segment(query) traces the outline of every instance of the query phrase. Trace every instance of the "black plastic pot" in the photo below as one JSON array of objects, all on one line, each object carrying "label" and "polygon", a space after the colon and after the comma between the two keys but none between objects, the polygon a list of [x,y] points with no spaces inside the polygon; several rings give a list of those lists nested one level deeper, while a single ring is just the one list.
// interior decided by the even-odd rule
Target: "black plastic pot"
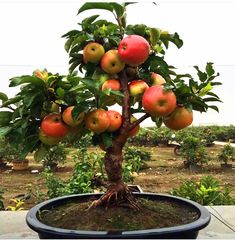
[{"label": "black plastic pot", "polygon": [[29,211],[26,217],[26,221],[29,227],[38,233],[39,237],[42,239],[95,239],[99,238],[104,239],[147,239],[151,238],[158,239],[195,239],[197,236],[200,229],[202,229],[208,225],[210,221],[210,214],[207,209],[200,205],[192,201],[186,199],[168,195],[157,194],[147,193],[134,193],[135,197],[147,198],[153,200],[167,200],[182,205],[182,209],[186,206],[192,206],[199,215],[199,219],[191,223],[183,225],[165,228],[132,231],[116,232],[75,230],[71,230],[52,227],[44,224],[38,220],[38,213],[44,210],[50,209],[53,207],[65,204],[66,202],[71,200],[76,201],[84,201],[92,197],[99,198],[101,194],[85,194],[66,196],[53,199],[49,200],[37,205],[31,209]]}]

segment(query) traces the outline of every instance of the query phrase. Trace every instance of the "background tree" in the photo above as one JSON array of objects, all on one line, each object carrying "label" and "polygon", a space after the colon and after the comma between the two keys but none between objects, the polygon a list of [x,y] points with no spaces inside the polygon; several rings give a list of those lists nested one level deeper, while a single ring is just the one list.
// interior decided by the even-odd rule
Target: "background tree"
[{"label": "background tree", "polygon": [[[126,20],[126,7],[133,3],[109,3],[87,2],[79,9],[78,14],[91,9],[99,9],[106,10],[112,13],[115,21],[111,22],[101,19],[99,15],[93,15],[82,20],[78,25],[78,29],[72,30],[62,36],[66,39],[65,48],[70,58],[69,74],[65,76],[50,73],[45,70],[36,70],[32,76],[27,75],[11,78],[9,87],[21,86],[19,93],[14,97],[9,99],[4,93],[0,93],[1,107],[6,109],[0,112],[0,135],[6,137],[13,146],[22,146],[22,156],[26,156],[30,152],[35,151],[35,159],[41,160],[51,146],[58,144],[66,135],[70,138],[82,136],[89,132],[93,133],[93,143],[100,146],[106,152],[104,162],[109,184],[107,191],[100,199],[94,202],[92,206],[113,202],[120,205],[128,205],[137,208],[130,191],[122,179],[123,148],[128,138],[137,133],[141,122],[150,117],[159,128],[164,122],[167,127],[176,130],[184,128],[191,124],[193,117],[193,111],[205,112],[210,108],[218,111],[217,107],[209,102],[220,101],[218,96],[212,92],[213,86],[221,84],[213,80],[218,76],[215,72],[211,63],[207,63],[205,71],[201,71],[196,65],[198,80],[194,78],[189,74],[176,74],[175,68],[164,60],[165,53],[170,43],[175,44],[178,48],[182,47],[183,42],[177,33],[172,34],[154,27],[150,27],[143,24],[127,25]],[[122,114],[110,110],[110,106],[117,103],[122,107]],[[142,117],[137,119],[133,116],[137,113],[143,113]]]}]

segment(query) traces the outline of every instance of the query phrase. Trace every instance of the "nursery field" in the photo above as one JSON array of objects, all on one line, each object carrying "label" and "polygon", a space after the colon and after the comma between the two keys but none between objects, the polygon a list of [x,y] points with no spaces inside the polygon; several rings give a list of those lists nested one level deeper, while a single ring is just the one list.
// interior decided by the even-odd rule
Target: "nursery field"
[{"label": "nursery field", "polygon": [[[222,186],[227,184],[231,189],[231,196],[235,198],[235,170],[233,169],[225,172],[220,169],[220,162],[215,158],[223,146],[215,145],[211,147],[207,147],[207,151],[212,159],[208,164],[203,165],[203,169],[198,172],[192,172],[184,167],[182,157],[174,155],[173,147],[136,147],[142,150],[146,150],[151,151],[152,155],[151,160],[147,161],[147,167],[137,173],[133,173],[134,179],[134,184],[140,185],[144,192],[152,192],[167,193],[187,180],[199,180],[202,176],[211,175],[219,180]],[[4,194],[3,194],[5,206],[10,205],[10,199],[22,194],[26,194],[31,190],[35,191],[40,190],[40,192],[46,192],[45,180],[42,176],[42,165],[33,161],[33,156],[27,157],[30,161],[28,171],[13,171],[10,166],[4,169],[0,169],[0,185],[4,190]],[[57,176],[65,180],[69,178],[73,172],[74,162],[71,157],[72,150],[70,150],[70,154],[67,155],[67,160],[64,165],[59,165],[55,174]],[[31,195],[31,197],[25,201],[23,208],[27,209],[33,206],[37,201],[35,197]],[[89,151],[95,151],[99,152],[98,148],[89,148]],[[39,170],[35,174],[33,170]]]}]

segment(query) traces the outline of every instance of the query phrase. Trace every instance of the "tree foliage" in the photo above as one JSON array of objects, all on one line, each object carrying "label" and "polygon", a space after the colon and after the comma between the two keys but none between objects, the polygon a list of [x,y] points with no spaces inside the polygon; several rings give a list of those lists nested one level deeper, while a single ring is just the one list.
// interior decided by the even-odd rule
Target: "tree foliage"
[{"label": "tree foliage", "polygon": [[[180,74],[176,73],[176,68],[165,61],[165,54],[171,44],[173,44],[178,48],[183,47],[183,42],[178,33],[170,33],[161,29],[140,24],[128,25],[126,21],[126,12],[127,8],[131,8],[133,3],[125,3],[121,4],[113,2],[87,2],[78,10],[78,15],[82,17],[82,13],[91,9],[102,10],[106,10],[113,14],[114,18],[113,22],[102,19],[102,15],[93,15],[85,18],[78,23],[78,28],[70,31],[62,36],[66,41],[64,46],[69,55],[69,75],[64,75],[37,70],[31,75],[24,75],[15,77],[10,79],[9,87],[20,86],[20,90],[15,97],[10,98],[4,93],[0,93],[1,106],[2,110],[0,113],[0,137],[5,136],[14,147],[23,146],[22,157],[26,156],[29,152],[36,151],[36,157],[40,156],[48,148],[39,139],[39,131],[42,120],[48,114],[52,112],[52,105],[56,103],[59,107],[59,111],[62,115],[67,106],[75,106],[72,113],[75,120],[81,112],[87,113],[94,109],[101,108],[108,110],[109,106],[107,99],[111,97],[120,105],[124,105],[123,99],[124,95],[122,91],[116,91],[109,89],[102,91],[102,75],[108,74],[102,70],[100,63],[85,63],[83,59],[83,50],[86,45],[91,42],[96,42],[102,45],[106,51],[113,49],[117,49],[121,40],[127,35],[135,34],[143,37],[150,43],[150,53],[147,60],[136,68],[126,65],[125,68],[126,72],[134,72],[134,78],[144,80],[147,84],[151,85],[150,74],[155,72],[163,76],[166,81],[164,88],[166,90],[172,90],[176,96],[178,105],[183,105],[196,111],[205,112],[210,108],[218,111],[218,109],[213,103],[220,100],[218,96],[213,92],[214,86],[221,85],[215,79],[219,74],[214,71],[213,63],[209,62],[206,65],[205,70],[200,70],[196,65],[197,78],[186,73]],[[112,140],[120,133],[116,132],[112,133],[105,132],[100,134],[94,134],[93,139],[94,144],[104,143],[106,147],[112,146]],[[130,102],[131,106],[130,110],[131,114],[140,113],[145,113],[141,100],[131,97]],[[76,137],[81,136],[91,132],[84,127],[84,122],[77,127]],[[156,123],[157,127],[162,125],[162,118],[152,118]],[[109,75],[109,78],[117,79],[118,75]],[[69,133],[69,137],[73,138],[74,130]]]}]

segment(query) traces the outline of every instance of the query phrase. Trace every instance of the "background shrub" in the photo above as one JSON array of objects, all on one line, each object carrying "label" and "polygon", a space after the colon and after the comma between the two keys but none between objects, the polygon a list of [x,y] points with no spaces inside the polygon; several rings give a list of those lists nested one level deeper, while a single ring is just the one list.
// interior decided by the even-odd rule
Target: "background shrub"
[{"label": "background shrub", "polygon": [[182,184],[179,188],[174,188],[171,192],[172,195],[183,197],[197,202],[203,205],[231,205],[235,204],[235,199],[230,196],[231,191],[230,190],[227,185],[223,188],[222,188],[217,180],[211,176],[204,176],[206,177],[202,177],[199,181],[187,181]]},{"label": "background shrub", "polygon": [[52,170],[59,164],[64,164],[66,160],[66,151],[64,147],[64,145],[60,144],[55,146],[49,148],[49,149],[45,154],[42,160],[42,161],[44,168],[48,168]]},{"label": "background shrub", "polygon": [[197,164],[202,165],[206,163],[210,160],[210,158],[205,148],[205,146],[203,142],[202,142],[200,138],[190,135],[186,135],[183,139],[181,145],[181,154],[182,156],[185,160],[185,162],[184,162],[187,168],[190,164]]},{"label": "background shrub", "polygon": [[231,161],[233,158],[235,152],[235,148],[232,147],[230,143],[228,144],[223,146],[223,147],[219,153],[218,156],[218,160],[221,162],[225,162],[223,163],[227,164],[227,162]]}]

